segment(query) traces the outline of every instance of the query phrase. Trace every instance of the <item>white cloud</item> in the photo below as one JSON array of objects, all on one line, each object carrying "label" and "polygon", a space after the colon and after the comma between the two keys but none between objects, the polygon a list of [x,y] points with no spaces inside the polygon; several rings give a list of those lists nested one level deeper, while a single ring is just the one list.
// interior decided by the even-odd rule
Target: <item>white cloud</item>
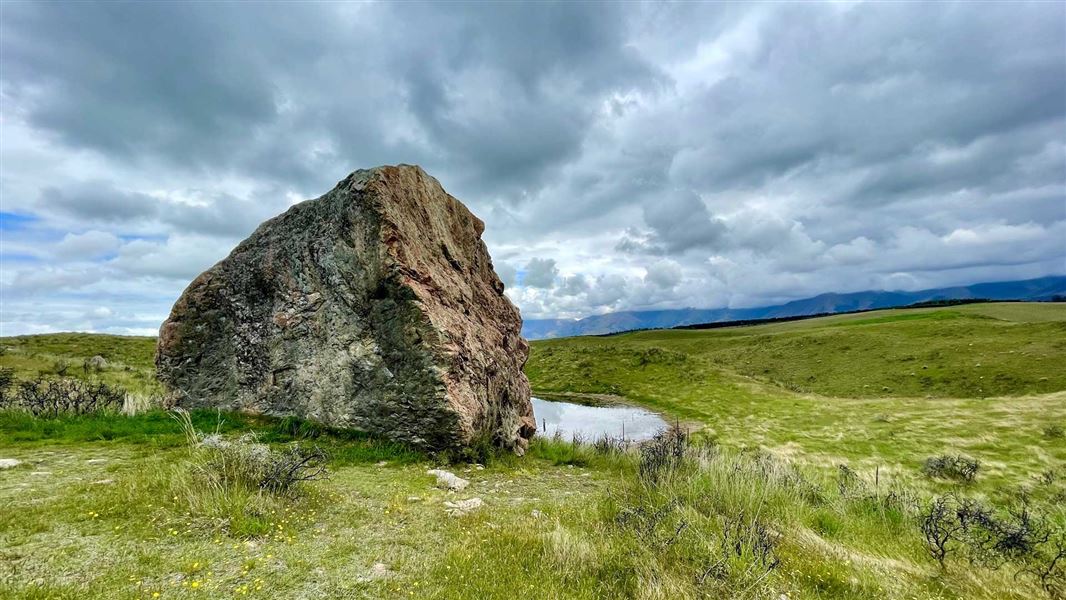
[{"label": "white cloud", "polygon": [[680,265],[673,261],[669,260],[662,260],[649,266],[644,279],[648,282],[660,288],[667,289],[673,288],[681,282],[682,276],[682,271]]},{"label": "white cloud", "polygon": [[[1066,271],[1066,187],[1064,5],[1046,4],[968,6],[893,3],[478,6],[319,5],[258,11],[247,6],[184,10],[167,3],[127,4],[112,12],[44,3],[5,6],[3,33],[5,109],[0,183],[5,213],[34,217],[17,228],[3,222],[3,331],[17,333],[58,327],[152,332],[189,280],[224,255],[260,222],[301,199],[318,197],[355,168],[398,162],[419,163],[486,222],[485,239],[507,291],[527,317],[574,316],[616,309],[767,304],[825,292],[890,287],[926,287],[1039,276]],[[98,64],[115,65],[113,78],[94,77]],[[202,89],[194,102],[167,89]],[[146,34],[133,40],[120,37],[132,26]],[[381,26],[402,19],[405,29]]]},{"label": "white cloud", "polygon": [[63,259],[71,259],[90,260],[113,252],[118,249],[122,242],[117,236],[109,232],[91,230],[81,234],[68,233],[54,247],[54,252],[57,257]]}]

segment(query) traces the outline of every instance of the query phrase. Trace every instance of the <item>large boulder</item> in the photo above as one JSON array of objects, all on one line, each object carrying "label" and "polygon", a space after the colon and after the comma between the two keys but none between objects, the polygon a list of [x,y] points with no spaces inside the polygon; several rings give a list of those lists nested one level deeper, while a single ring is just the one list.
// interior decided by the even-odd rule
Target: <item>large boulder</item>
[{"label": "large boulder", "polygon": [[521,370],[529,354],[517,308],[507,299],[481,236],[485,224],[418,167],[403,165],[356,171],[321,198],[300,203],[262,225],[223,260],[195,279],[179,298],[160,330],[156,359],[158,375],[174,403],[188,407],[212,407],[278,416],[294,415],[334,426],[359,429],[429,449],[457,448],[483,438],[522,454],[535,429],[528,380]]}]

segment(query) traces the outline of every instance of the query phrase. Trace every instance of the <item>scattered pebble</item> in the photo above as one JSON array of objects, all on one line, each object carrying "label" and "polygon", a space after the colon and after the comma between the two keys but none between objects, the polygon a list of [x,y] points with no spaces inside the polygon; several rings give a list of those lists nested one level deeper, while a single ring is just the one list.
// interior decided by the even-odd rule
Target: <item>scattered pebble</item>
[{"label": "scattered pebble", "polygon": [[366,583],[376,579],[381,579],[389,577],[394,573],[383,563],[378,562],[373,565],[367,573],[366,575],[357,578],[357,582],[362,583]]},{"label": "scattered pebble", "polygon": [[446,488],[452,491],[460,491],[466,488],[470,482],[457,476],[449,471],[438,469],[427,470],[427,475],[433,475],[437,477],[437,486]]},{"label": "scattered pebble", "polygon": [[484,503],[481,498],[476,497],[470,499],[453,502],[445,502],[446,510],[451,516],[462,516],[470,513],[482,507]]}]

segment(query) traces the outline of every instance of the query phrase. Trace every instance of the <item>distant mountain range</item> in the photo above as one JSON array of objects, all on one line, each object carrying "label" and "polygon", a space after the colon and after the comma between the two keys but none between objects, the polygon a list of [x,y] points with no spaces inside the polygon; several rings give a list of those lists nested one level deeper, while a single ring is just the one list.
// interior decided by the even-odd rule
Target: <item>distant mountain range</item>
[{"label": "distant mountain range", "polygon": [[532,319],[524,321],[522,333],[528,339],[534,339],[603,334],[639,329],[669,328],[686,325],[741,320],[789,317],[896,307],[929,301],[971,299],[1046,301],[1058,296],[1066,296],[1066,276],[1050,276],[1031,280],[983,283],[973,285],[915,291],[868,291],[842,294],[828,293],[779,305],[753,308],[683,309],[616,312],[577,319]]}]

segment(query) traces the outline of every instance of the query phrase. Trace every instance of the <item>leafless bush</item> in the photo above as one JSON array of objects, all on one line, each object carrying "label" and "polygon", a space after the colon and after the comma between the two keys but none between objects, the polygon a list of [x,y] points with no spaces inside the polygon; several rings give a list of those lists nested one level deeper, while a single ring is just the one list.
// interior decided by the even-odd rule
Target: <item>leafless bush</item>
[{"label": "leafless bush", "polygon": [[1061,587],[1064,577],[1062,564],[1066,559],[1066,533],[1055,530],[1051,522],[1033,510],[1024,497],[1018,504],[1003,510],[996,510],[975,499],[961,497],[952,493],[935,498],[920,516],[920,524],[929,553],[943,567],[949,554],[956,552],[964,552],[971,564],[997,569],[1006,564],[1013,564],[1017,568],[1016,575],[1028,574],[1036,577],[1053,596]]},{"label": "leafless bush", "polygon": [[122,410],[126,396],[125,389],[99,382],[86,382],[74,379],[65,378],[57,380],[47,380],[41,379],[19,382],[13,393],[5,391],[0,397],[0,409],[26,411],[38,417],[57,417],[62,414],[83,414]]},{"label": "leafless bush", "polygon": [[676,426],[658,434],[651,440],[643,444],[640,449],[639,476],[646,482],[655,484],[662,480],[669,473],[681,466],[686,456],[690,441],[687,432]]},{"label": "leafless bush", "polygon": [[724,579],[729,575],[729,564],[732,560],[739,559],[749,567],[756,566],[760,569],[764,577],[780,565],[780,560],[776,553],[776,549],[781,539],[781,534],[766,525],[763,520],[757,517],[750,518],[742,511],[734,515],[722,517],[722,536],[719,543],[720,558],[703,569],[696,579],[697,584],[702,584],[707,578]]},{"label": "leafless bush", "polygon": [[947,557],[961,541],[965,526],[960,520],[957,512],[958,500],[955,495],[949,494],[935,498],[920,516],[920,527],[924,537],[925,544],[931,555],[939,564],[943,568]]},{"label": "leafless bush", "polygon": [[972,458],[960,455],[950,455],[946,454],[928,458],[921,469],[926,475],[933,478],[948,479],[957,481],[970,482],[974,481],[980,468],[980,462]]},{"label": "leafless bush", "polygon": [[1053,598],[1059,599],[1066,598],[1066,533],[1061,532],[1046,545],[1046,552],[1037,560],[1031,561],[1031,564],[1021,570],[1019,574],[1028,574],[1033,576],[1039,581],[1042,588]]},{"label": "leafless bush", "polygon": [[857,473],[845,464],[838,465],[837,484],[838,490],[841,496],[846,496],[851,490],[863,488],[863,483]]},{"label": "leafless bush", "polygon": [[292,444],[285,451],[275,451],[271,453],[271,458],[266,465],[258,487],[274,492],[285,492],[291,489],[300,482],[312,481],[325,478],[328,474],[326,467],[328,457],[322,449],[316,446],[307,447],[296,444]]},{"label": "leafless bush", "polygon": [[992,519],[987,527],[987,532],[982,542],[996,556],[1001,560],[1024,560],[1036,554],[1039,547],[1050,540],[1051,530],[1046,520],[1032,511],[1028,503],[1023,503],[1019,506],[1008,509],[1006,517]]},{"label": "leafless bush", "polygon": [[605,435],[597,439],[592,445],[594,452],[604,455],[623,454],[629,450],[630,442],[624,438],[620,437],[613,437]]},{"label": "leafless bush", "polygon": [[676,511],[680,501],[676,499],[658,507],[640,505],[627,508],[621,511],[616,518],[616,523],[621,526],[631,528],[645,542],[660,548],[664,548],[675,543],[683,531],[688,528],[688,523],[682,517],[675,520],[664,535],[662,527]]},{"label": "leafless bush", "polygon": [[4,407],[7,401],[8,395],[15,381],[14,370],[10,368],[0,368],[0,408]]}]

